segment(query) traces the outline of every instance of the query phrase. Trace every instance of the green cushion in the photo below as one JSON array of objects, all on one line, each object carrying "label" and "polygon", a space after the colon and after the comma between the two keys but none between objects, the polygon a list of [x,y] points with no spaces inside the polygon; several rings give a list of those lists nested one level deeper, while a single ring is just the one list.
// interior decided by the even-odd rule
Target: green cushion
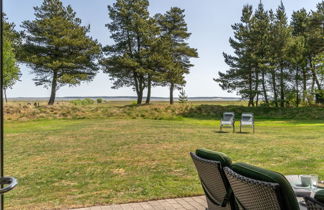
[{"label": "green cushion", "polygon": [[219,161],[221,163],[222,167],[226,167],[224,166],[230,167],[232,163],[232,161],[227,155],[223,153],[210,150],[202,148],[196,150],[196,155],[202,158],[210,160]]},{"label": "green cushion", "polygon": [[314,197],[315,199],[316,200],[322,203],[324,203],[324,190],[321,190],[317,191]]},{"label": "green cushion", "polygon": [[276,183],[278,183],[280,187],[280,192],[284,201],[285,209],[294,210],[299,210],[299,206],[294,192],[290,184],[287,180],[282,174],[269,170],[261,168],[251,165],[244,163],[236,163],[232,165],[232,167],[233,171],[246,177],[254,179],[261,181]]}]

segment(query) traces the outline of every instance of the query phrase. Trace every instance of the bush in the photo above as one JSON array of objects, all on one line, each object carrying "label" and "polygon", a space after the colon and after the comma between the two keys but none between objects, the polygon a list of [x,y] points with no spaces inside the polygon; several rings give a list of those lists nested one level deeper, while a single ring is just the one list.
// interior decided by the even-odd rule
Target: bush
[{"label": "bush", "polygon": [[95,103],[95,101],[89,98],[86,98],[82,100],[79,99],[70,101],[70,103],[72,103],[74,105],[90,105]]},{"label": "bush", "polygon": [[96,100],[98,104],[101,104],[103,101],[103,99],[99,98]]},{"label": "bush", "polygon": [[322,106],[314,107],[281,108],[261,106],[257,107],[232,106],[207,105],[200,105],[196,106],[192,106],[188,111],[181,112],[179,116],[195,118],[216,119],[220,119],[224,112],[235,112],[236,119],[240,119],[241,114],[244,112],[250,112],[254,113],[255,117],[259,119],[288,119],[317,120],[324,119],[324,110]]},{"label": "bush", "polygon": [[292,108],[281,108],[262,106],[256,107],[252,107],[229,105],[228,106],[208,104],[195,105],[190,103],[182,104],[175,104],[171,106],[166,104],[155,104],[147,106],[131,106],[127,105],[123,106],[115,106],[108,103],[104,105],[97,106],[89,105],[87,104],[93,104],[97,101],[89,99],[82,100],[74,100],[69,102],[75,105],[64,104],[49,106],[39,106],[41,107],[26,106],[23,110],[21,105],[6,105],[4,111],[6,120],[23,120],[50,119],[103,119],[101,118],[136,119],[142,118],[144,119],[167,120],[180,120],[187,117],[191,118],[219,120],[222,116],[223,112],[235,112],[236,119],[239,120],[242,112],[253,112],[257,120],[258,119],[267,119],[320,120],[324,119],[324,106],[316,105],[306,107]]}]

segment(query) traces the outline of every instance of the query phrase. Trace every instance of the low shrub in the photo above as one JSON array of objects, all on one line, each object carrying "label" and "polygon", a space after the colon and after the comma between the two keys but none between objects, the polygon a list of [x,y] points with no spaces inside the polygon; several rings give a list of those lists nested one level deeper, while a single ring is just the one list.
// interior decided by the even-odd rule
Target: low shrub
[{"label": "low shrub", "polygon": [[89,98],[86,98],[82,100],[79,99],[70,101],[70,103],[72,103],[74,105],[90,105],[95,103],[95,101]]},{"label": "low shrub", "polygon": [[200,105],[196,106],[193,106],[188,110],[181,115],[185,117],[195,118],[218,119],[222,116],[223,112],[234,112],[238,120],[243,112],[251,112],[255,114],[255,118],[264,119],[302,119],[317,120],[324,119],[324,108],[319,106],[315,107],[309,107],[287,108],[281,108],[262,106],[256,107],[236,106],[230,105],[232,106],[208,105]]},{"label": "low shrub", "polygon": [[237,120],[238,120],[243,112],[251,112],[255,114],[256,119],[272,119],[317,120],[324,120],[324,107],[320,106],[313,106],[294,108],[280,108],[263,106],[255,107],[251,107],[232,105],[225,106],[221,105],[201,104],[176,104],[172,105],[164,104],[155,104],[142,106],[132,105],[114,105],[107,103],[98,104],[95,106],[91,106],[96,102],[91,99],[85,99],[83,100],[74,100],[69,102],[51,106],[45,105],[38,107],[30,106],[23,108],[19,105],[5,105],[4,116],[6,120],[26,120],[49,119],[105,119],[109,118],[128,119],[135,119],[140,118],[145,119],[168,120],[178,120],[184,117],[190,118],[209,119],[217,120],[221,118],[223,112],[235,112]]}]

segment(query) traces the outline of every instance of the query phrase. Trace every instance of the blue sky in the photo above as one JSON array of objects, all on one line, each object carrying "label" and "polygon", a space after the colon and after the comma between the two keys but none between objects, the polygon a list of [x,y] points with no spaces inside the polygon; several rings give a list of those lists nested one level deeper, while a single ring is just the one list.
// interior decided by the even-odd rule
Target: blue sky
[{"label": "blue sky", "polygon": [[[193,34],[189,40],[190,46],[198,49],[199,58],[192,59],[193,67],[190,74],[186,77],[187,83],[185,89],[188,96],[235,96],[235,93],[228,93],[222,90],[213,80],[218,71],[224,71],[228,68],[224,61],[222,54],[223,52],[232,53],[228,40],[232,34],[231,24],[239,22],[243,5],[251,4],[255,9],[260,0],[154,0],[150,0],[150,11],[152,15],[156,13],[163,13],[171,7],[175,5],[185,10],[189,31]],[[104,45],[112,43],[109,37],[109,33],[105,25],[108,21],[107,5],[110,5],[115,1],[111,0],[63,0],[64,5],[70,4],[77,13],[77,16],[81,18],[84,25],[91,24],[91,30],[90,35]],[[111,89],[111,82],[106,74],[99,73],[93,81],[76,87],[64,87],[58,90],[57,96],[118,96],[122,95],[135,96],[131,88],[122,88],[117,90]],[[4,10],[10,21],[16,23],[16,29],[20,30],[21,21],[34,19],[34,12],[33,7],[41,4],[42,0],[4,0]],[[32,80],[33,76],[30,69],[23,65],[21,65],[22,76],[21,81],[16,84],[13,89],[8,91],[8,97],[45,97],[49,96],[49,90],[39,86],[37,88]],[[283,0],[289,18],[293,11],[303,8],[313,11],[320,0]],[[168,88],[164,87],[157,87],[152,90],[152,96],[168,96]],[[281,0],[263,0],[266,9],[276,9]]]}]

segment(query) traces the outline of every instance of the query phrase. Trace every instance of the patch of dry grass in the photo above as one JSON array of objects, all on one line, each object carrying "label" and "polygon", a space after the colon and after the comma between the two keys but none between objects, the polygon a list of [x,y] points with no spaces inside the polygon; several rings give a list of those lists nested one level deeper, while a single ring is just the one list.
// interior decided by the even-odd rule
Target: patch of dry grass
[{"label": "patch of dry grass", "polygon": [[324,119],[324,108],[319,106],[310,107],[290,108],[260,107],[251,107],[243,106],[245,102],[192,102],[184,104],[178,104],[170,105],[166,103],[156,102],[150,105],[144,105],[140,106],[128,104],[131,102],[108,102],[100,104],[82,105],[74,105],[68,102],[60,102],[52,106],[41,104],[40,106],[28,105],[24,102],[23,104],[18,102],[11,102],[5,106],[4,112],[6,121],[22,121],[52,119],[105,119],[109,118],[114,119],[143,119],[166,120],[178,120],[186,117],[204,119],[219,119],[224,111],[230,111],[235,112],[238,119],[242,112],[253,112],[257,118],[268,119],[272,118],[281,119],[301,119],[305,120]]}]

